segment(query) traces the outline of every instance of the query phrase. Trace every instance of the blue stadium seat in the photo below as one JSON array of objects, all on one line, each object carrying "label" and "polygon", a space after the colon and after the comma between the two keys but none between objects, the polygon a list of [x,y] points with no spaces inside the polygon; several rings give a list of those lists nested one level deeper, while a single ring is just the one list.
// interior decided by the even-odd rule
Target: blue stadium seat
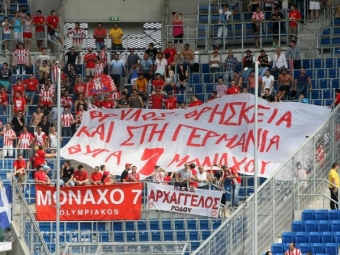
[{"label": "blue stadium seat", "polygon": [[101,237],[100,241],[103,242],[109,242],[109,237],[108,233],[100,233],[100,237]]},{"label": "blue stadium seat", "polygon": [[321,241],[321,233],[319,232],[309,232],[308,237],[308,242],[311,243],[320,243]]},{"label": "blue stadium seat", "polygon": [[114,231],[114,242],[124,242],[124,234],[122,232],[118,231]]},{"label": "blue stadium seat", "polygon": [[194,94],[202,94],[203,92],[203,85],[201,84],[195,84],[194,87]]},{"label": "blue stadium seat", "polygon": [[199,226],[201,230],[209,230],[209,220],[205,219],[200,219],[199,222]]},{"label": "blue stadium seat", "polygon": [[308,233],[304,232],[296,232],[295,235],[296,243],[307,243],[308,241]]},{"label": "blue stadium seat", "polygon": [[138,231],[140,231],[147,230],[146,221],[138,221],[137,224]]},{"label": "blue stadium seat", "polygon": [[331,38],[331,42],[332,46],[336,45],[340,45],[340,38]]},{"label": "blue stadium seat", "polygon": [[339,79],[337,78],[330,81],[330,87],[334,89],[340,88],[339,85]]},{"label": "blue stadium seat", "polygon": [[329,87],[329,80],[327,79],[323,79],[318,81],[319,83],[319,87],[317,88],[324,89],[328,89]]},{"label": "blue stadium seat", "polygon": [[332,232],[323,232],[321,236],[321,242],[324,243],[334,243],[334,233]]},{"label": "blue stadium seat", "polygon": [[311,67],[311,60],[309,59],[303,59],[302,62],[302,66],[306,69],[312,68]]},{"label": "blue stadium seat", "polygon": [[126,234],[127,242],[135,242],[136,240],[136,232],[127,232]]},{"label": "blue stadium seat", "polygon": [[197,223],[195,219],[188,219],[187,222],[187,230],[196,230],[197,228]]},{"label": "blue stadium seat", "polygon": [[213,220],[212,223],[212,227],[213,229],[217,229],[221,224],[221,220],[219,219],[217,220]]},{"label": "blue stadium seat", "polygon": [[208,15],[199,15],[198,22],[201,24],[207,24],[208,22]]},{"label": "blue stadium seat", "polygon": [[205,231],[201,231],[201,236],[202,240],[206,240],[211,234],[211,232],[207,230]]},{"label": "blue stadium seat", "polygon": [[171,220],[162,220],[162,229],[165,230],[171,230],[172,228]]},{"label": "blue stadium seat", "polygon": [[325,253],[329,254],[330,255],[338,255],[338,253],[339,245],[335,243],[326,243],[324,247],[325,249]]},{"label": "blue stadium seat", "polygon": [[272,244],[271,250],[273,254],[276,253],[278,253],[283,254],[285,251],[284,244],[282,243],[276,243]]},{"label": "blue stadium seat", "polygon": [[291,227],[292,227],[292,231],[295,232],[301,232],[305,231],[304,226],[304,222],[302,221],[293,221]]},{"label": "blue stadium seat", "polygon": [[332,90],[328,89],[324,89],[326,90],[323,90],[323,99],[331,99],[332,97]]},{"label": "blue stadium seat", "polygon": [[194,74],[190,75],[191,77],[191,84],[201,83],[200,82],[200,75],[198,74]]},{"label": "blue stadium seat", "polygon": [[183,95],[176,95],[177,101],[181,103],[184,102],[185,102],[185,96]]},{"label": "blue stadium seat", "polygon": [[138,233],[139,239],[140,242],[145,242],[149,241],[148,232],[140,232]]},{"label": "blue stadium seat", "polygon": [[113,231],[122,231],[123,230],[122,226],[122,222],[113,222]]},{"label": "blue stadium seat", "polygon": [[315,58],[313,61],[313,65],[314,69],[321,68],[323,68],[323,60],[319,58]]},{"label": "blue stadium seat", "polygon": [[322,106],[323,104],[323,100],[315,100],[317,99],[313,100],[313,104],[316,105]]},{"label": "blue stadium seat", "polygon": [[177,231],[175,232],[176,238],[176,240],[179,241],[184,241],[188,240],[186,238],[186,232],[184,231]]},{"label": "blue stadium seat", "polygon": [[337,78],[338,77],[337,73],[337,69],[333,68],[329,68],[331,69],[328,69],[328,75],[327,73],[328,78]]},{"label": "blue stadium seat", "polygon": [[163,233],[164,237],[164,241],[174,241],[173,234],[175,232],[171,231],[164,231]]},{"label": "blue stadium seat", "polygon": [[204,63],[200,66],[202,67],[202,72],[205,73],[209,73],[210,68],[208,63]]},{"label": "blue stadium seat", "polygon": [[194,241],[199,240],[199,232],[194,230],[192,230],[187,233],[189,233],[189,237],[190,241]]},{"label": "blue stadium seat", "polygon": [[332,41],[328,38],[324,38],[322,39],[321,40],[321,46],[330,46],[331,42]]},{"label": "blue stadium seat", "polygon": [[300,243],[299,246],[299,248],[303,254],[304,254],[311,251],[311,245],[308,243]]},{"label": "blue stadium seat", "polygon": [[212,75],[208,74],[204,74],[204,81],[202,82],[206,83],[210,83],[212,81],[211,78],[212,80]]},{"label": "blue stadium seat", "polygon": [[318,222],[313,220],[308,220],[306,221],[305,222],[305,231],[308,232],[313,232],[317,231],[317,226]]},{"label": "blue stadium seat", "polygon": [[284,243],[288,243],[295,242],[295,233],[293,232],[284,232],[282,235],[282,242]]},{"label": "blue stadium seat", "polygon": [[340,215],[339,210],[329,210],[328,213],[328,219],[331,220],[338,220],[340,219]]},{"label": "blue stadium seat", "polygon": [[315,210],[315,220],[328,220],[328,210],[320,209],[322,210]]},{"label": "blue stadium seat", "polygon": [[151,233],[151,237],[152,241],[160,241],[161,239],[160,238],[161,232],[159,231],[154,231]]},{"label": "blue stadium seat", "polygon": [[326,220],[320,220],[318,223],[318,231],[323,232],[327,232],[331,230],[330,227],[330,221]]},{"label": "blue stadium seat", "polygon": [[324,253],[325,248],[324,245],[325,244],[319,243],[315,243],[311,244],[311,250],[313,254],[320,253]]},{"label": "blue stadium seat", "polygon": [[322,79],[326,78],[325,69],[317,69],[317,77],[315,78]]},{"label": "blue stadium seat", "polygon": [[134,222],[128,221],[126,221],[125,224],[125,231],[131,231],[135,230],[135,222],[133,221]]},{"label": "blue stadium seat", "polygon": [[333,220],[331,223],[331,228],[333,232],[340,232],[340,220]]},{"label": "blue stadium seat", "polygon": [[311,220],[315,220],[315,210],[303,210],[302,213],[302,220],[304,221]]},{"label": "blue stadium seat", "polygon": [[184,225],[184,221],[179,219],[176,219],[174,223],[175,229],[178,230],[176,229],[183,230],[185,229]]},{"label": "blue stadium seat", "polygon": [[212,93],[214,90],[214,84],[210,83],[206,83],[208,84],[205,84],[205,92],[208,93]]}]

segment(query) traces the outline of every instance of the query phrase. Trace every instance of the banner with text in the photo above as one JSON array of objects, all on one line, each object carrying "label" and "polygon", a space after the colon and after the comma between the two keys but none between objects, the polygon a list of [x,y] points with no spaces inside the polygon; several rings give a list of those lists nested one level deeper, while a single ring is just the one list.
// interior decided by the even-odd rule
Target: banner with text
[{"label": "banner with text", "polygon": [[[89,186],[65,187],[61,188],[60,193],[60,220],[67,221],[92,220],[136,220],[140,219],[141,213],[141,201],[143,185],[142,183],[128,183],[126,184],[121,184]],[[56,207],[57,195],[55,187],[44,185],[36,185],[36,217],[38,221],[51,221],[56,220]]]},{"label": "banner with text", "polygon": [[[142,179],[152,174],[156,164],[170,171],[175,171],[183,167],[185,162],[192,162],[197,165],[208,166],[216,164],[227,164],[241,173],[253,175],[254,167],[254,96],[250,94],[226,95],[199,106],[185,110],[157,110],[124,108],[126,109],[92,109],[83,114],[83,120],[75,135],[61,150],[61,157],[85,163],[93,167],[104,164],[109,165],[113,174],[120,174],[126,163],[133,163],[138,167],[137,171]],[[305,141],[307,135],[312,134],[324,121],[330,113],[329,108],[294,102],[269,103],[259,98],[257,135],[259,139],[258,152],[259,176],[268,177],[282,163]]]},{"label": "banner with text", "polygon": [[220,203],[223,191],[198,189],[178,187],[167,185],[163,185],[151,183],[148,183],[148,208],[150,209],[174,212],[205,216],[210,217],[218,217],[218,210],[220,206]]}]

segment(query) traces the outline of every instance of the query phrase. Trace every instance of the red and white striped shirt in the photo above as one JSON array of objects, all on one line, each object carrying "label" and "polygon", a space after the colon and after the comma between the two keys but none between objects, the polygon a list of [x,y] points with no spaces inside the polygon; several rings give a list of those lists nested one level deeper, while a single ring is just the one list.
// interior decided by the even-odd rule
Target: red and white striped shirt
[{"label": "red and white striped shirt", "polygon": [[54,93],[50,90],[50,89],[46,91],[45,89],[42,89],[39,95],[40,98],[41,96],[41,101],[44,102],[53,102]]},{"label": "red and white striped shirt", "polygon": [[95,68],[95,77],[100,75],[104,73],[104,64],[102,63],[96,63]]},{"label": "red and white striped shirt", "polygon": [[297,248],[296,247],[293,251],[289,250],[288,249],[285,253],[285,255],[302,255],[302,252]]},{"label": "red and white striped shirt", "polygon": [[57,81],[58,71],[57,72],[58,68],[62,68],[63,67],[59,64],[56,64],[52,66],[51,69],[51,78],[52,82]]},{"label": "red and white striped shirt", "polygon": [[73,35],[72,40],[73,40],[73,44],[82,44],[83,42],[83,38],[85,38],[86,34],[84,30],[81,28],[78,29],[74,28],[68,33]]},{"label": "red and white striped shirt", "polygon": [[20,141],[19,148],[24,149],[30,148],[30,144],[34,139],[33,135],[31,133],[27,132],[25,135],[25,133],[21,133],[18,138],[19,138]]},{"label": "red and white striped shirt", "polygon": [[17,49],[13,52],[13,56],[17,56],[17,60],[16,63],[19,64],[26,64],[26,56],[29,56],[29,52],[25,49]]},{"label": "red and white striped shirt", "polygon": [[254,12],[252,16],[252,20],[254,20],[259,21],[264,19],[264,15],[263,12],[258,12],[260,13]]},{"label": "red and white striped shirt", "polygon": [[71,127],[72,123],[74,120],[73,115],[70,113],[66,114],[62,114],[61,117],[61,126],[64,127]]},{"label": "red and white striped shirt", "polygon": [[40,134],[37,132],[34,133],[35,143],[37,145],[45,145],[46,140],[47,138],[45,133],[43,132],[40,133]]},{"label": "red and white striped shirt", "polygon": [[102,62],[105,67],[107,64],[108,59],[107,58],[107,52],[105,50],[101,50],[99,54],[101,64]]},{"label": "red and white striped shirt", "polygon": [[[120,98],[121,97],[121,93],[119,92],[112,92],[109,97],[110,97],[110,98],[115,100]],[[114,105],[113,104],[113,108],[116,108],[118,105],[118,101],[113,101]]]},{"label": "red and white striped shirt", "polygon": [[9,139],[11,138],[15,138],[16,136],[15,132],[13,132],[15,131],[11,129],[9,130],[4,131],[3,135],[4,137],[4,141],[3,145],[6,146],[13,146],[13,139]]},{"label": "red and white striped shirt", "polygon": [[61,104],[64,106],[68,106],[66,107],[71,108],[73,104],[73,100],[71,96],[65,96],[61,97]]}]

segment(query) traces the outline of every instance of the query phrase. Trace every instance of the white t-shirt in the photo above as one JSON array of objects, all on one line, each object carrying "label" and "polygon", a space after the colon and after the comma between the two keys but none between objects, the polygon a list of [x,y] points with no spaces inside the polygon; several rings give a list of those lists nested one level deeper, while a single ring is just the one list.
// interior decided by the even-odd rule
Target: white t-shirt
[{"label": "white t-shirt", "polygon": [[57,146],[57,133],[54,134],[54,135],[51,133],[49,134],[50,148],[56,148]]},{"label": "white t-shirt", "polygon": [[[202,175],[198,170],[197,175],[197,179],[202,180],[207,180],[207,172],[203,172]],[[204,181],[198,181],[197,183],[198,187],[202,187],[207,185],[208,183]]]},{"label": "white t-shirt", "polygon": [[219,9],[219,15],[220,13],[219,20],[219,24],[226,24],[228,22],[229,18],[232,14],[232,12],[230,11],[226,11],[224,14],[222,9]]},{"label": "white t-shirt", "polygon": [[165,71],[165,69],[167,65],[167,61],[166,59],[162,59],[161,61],[158,59],[156,59],[155,64],[157,67],[156,72],[157,74],[157,71]]},{"label": "white t-shirt", "polygon": [[43,61],[49,61],[50,59],[49,55],[38,55],[38,58],[37,58],[41,63],[41,65]]},{"label": "white t-shirt", "polygon": [[[215,60],[219,61],[220,64],[220,56],[219,55],[215,57],[216,56],[212,55],[211,54],[210,61],[217,61]],[[210,67],[215,68],[219,68],[219,64],[215,63],[213,64],[211,64]]]},{"label": "white t-shirt", "polygon": [[10,34],[10,30],[9,25],[11,24],[4,22],[2,22],[3,33],[6,34]]},{"label": "white t-shirt", "polygon": [[271,82],[274,81],[274,78],[271,74],[269,77],[265,76],[262,77],[262,81],[264,84],[264,89],[268,88],[271,89]]}]

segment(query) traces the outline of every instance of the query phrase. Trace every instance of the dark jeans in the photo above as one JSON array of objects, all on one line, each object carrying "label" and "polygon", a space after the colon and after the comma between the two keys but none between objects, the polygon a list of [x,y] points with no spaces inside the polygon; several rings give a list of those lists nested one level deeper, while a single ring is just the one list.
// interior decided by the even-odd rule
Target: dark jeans
[{"label": "dark jeans", "polygon": [[304,94],[304,95],[307,99],[307,85],[299,85],[298,83],[295,96],[295,99],[299,99],[298,98],[301,93]]},{"label": "dark jeans", "polygon": [[62,127],[62,136],[65,137],[72,137],[72,128],[70,127]]},{"label": "dark jeans", "polygon": [[218,67],[211,67],[210,69],[210,73],[213,73],[213,75],[211,75],[210,80],[211,82],[216,83],[217,83],[218,80],[220,75],[220,68]]},{"label": "dark jeans", "polygon": [[206,186],[198,187],[198,189],[204,189],[208,190],[209,189],[209,185],[204,185]]},{"label": "dark jeans", "polygon": [[[332,188],[328,188],[330,189],[331,198],[332,200],[330,200],[330,208],[333,209],[337,210],[338,208],[338,204],[335,202],[338,202],[338,192],[335,193],[333,189]],[[332,201],[333,199],[335,201]]]},{"label": "dark jeans", "polygon": [[120,74],[110,74],[110,75],[114,82],[117,88],[119,89],[120,84],[121,76]]},{"label": "dark jeans", "polygon": [[301,60],[295,60],[293,61],[294,69],[300,69],[301,67]]},{"label": "dark jeans", "polygon": [[110,49],[114,51],[115,50],[123,50],[124,49],[122,45],[123,44],[116,44],[112,43],[112,49]]}]

